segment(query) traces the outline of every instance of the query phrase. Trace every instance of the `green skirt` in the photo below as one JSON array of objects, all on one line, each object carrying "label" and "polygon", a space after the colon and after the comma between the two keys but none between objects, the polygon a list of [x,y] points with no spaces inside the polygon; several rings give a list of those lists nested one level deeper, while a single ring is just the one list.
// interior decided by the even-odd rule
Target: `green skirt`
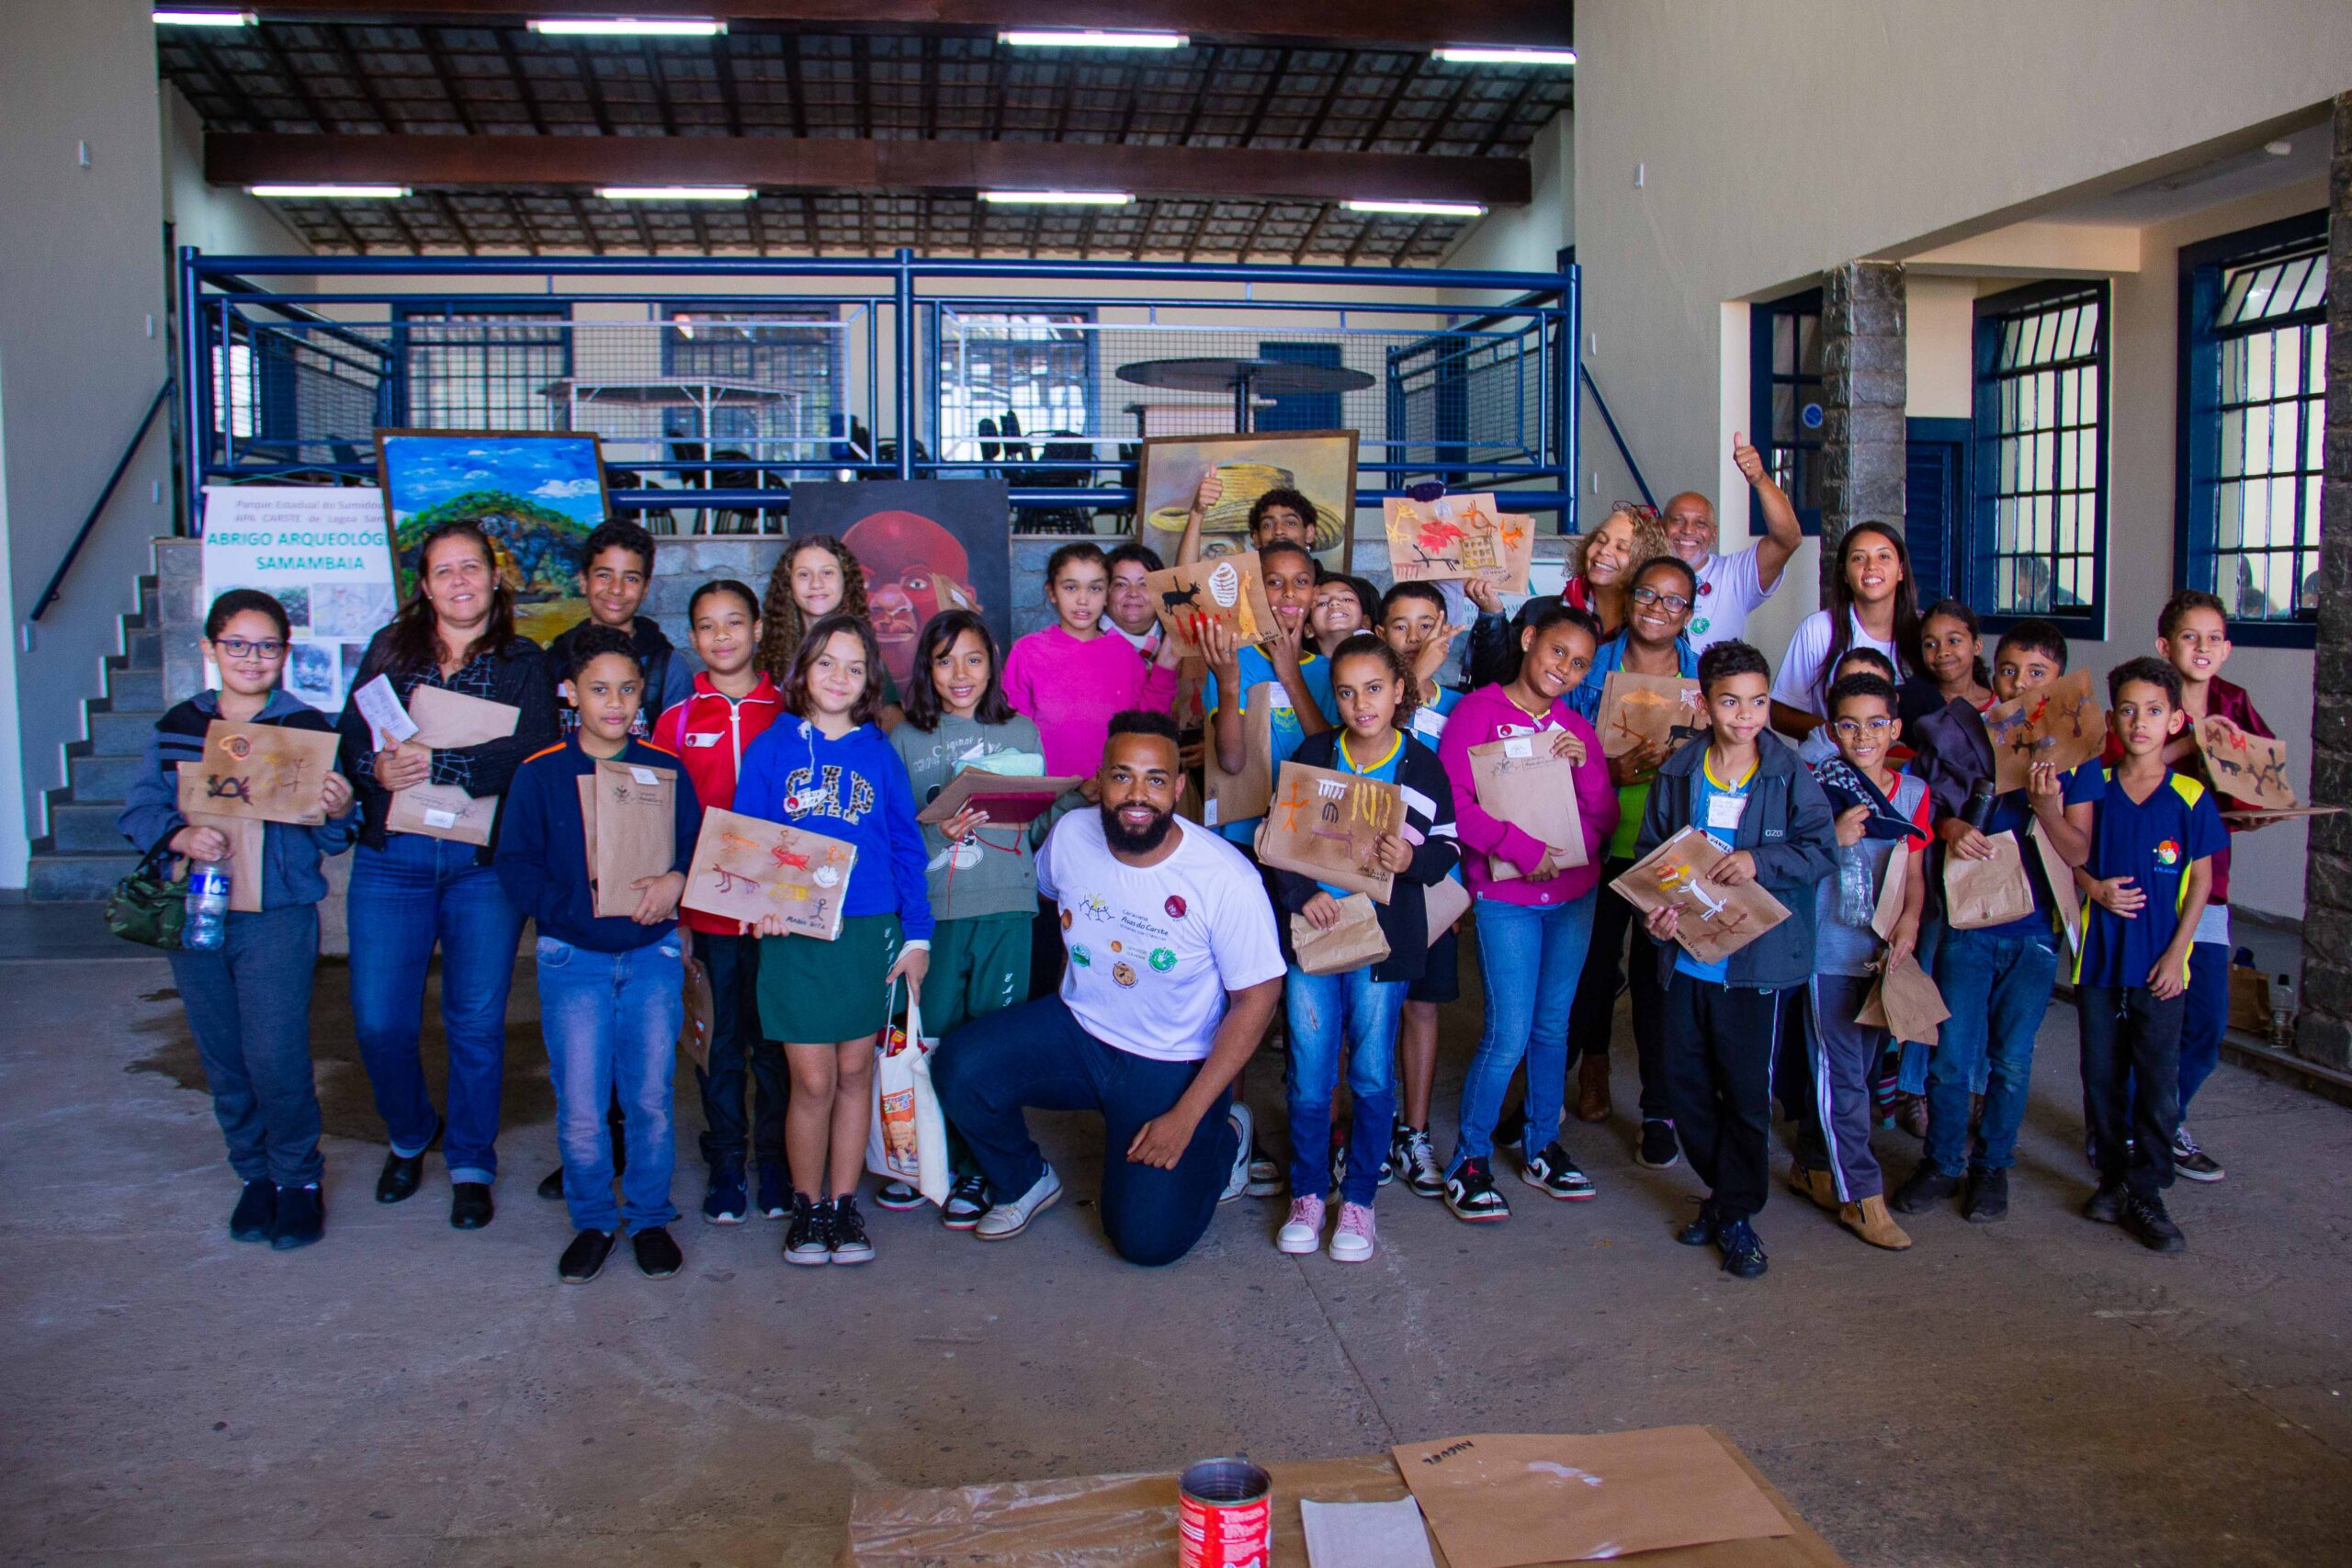
[{"label": "green skirt", "polygon": [[829,942],[796,933],[759,940],[757,999],[763,1032],[769,1040],[789,1043],[832,1043],[876,1035],[888,1022],[889,1001],[883,980],[901,948],[901,926],[896,913],[843,918],[838,938]]}]

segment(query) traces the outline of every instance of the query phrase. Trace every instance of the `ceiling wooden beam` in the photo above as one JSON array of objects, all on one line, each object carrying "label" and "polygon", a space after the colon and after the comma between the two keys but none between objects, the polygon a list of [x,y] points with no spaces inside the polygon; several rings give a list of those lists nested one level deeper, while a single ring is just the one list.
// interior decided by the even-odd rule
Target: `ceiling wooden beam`
[{"label": "ceiling wooden beam", "polygon": [[1273,197],[1330,200],[1366,197],[1477,202],[1490,207],[1525,204],[1532,195],[1528,164],[1521,159],[1159,145],[753,138],[574,136],[301,135],[210,133],[206,137],[205,176],[213,185],[334,182],[403,184],[425,187],[583,186],[607,185],[740,185],[802,190],[965,192],[981,189],[1110,189],[1160,196]]},{"label": "ceiling wooden beam", "polygon": [[1453,0],[1438,7],[1415,0],[1288,0],[1275,7],[1258,0],[633,0],[605,7],[571,0],[544,3],[516,0],[266,0],[256,7],[263,19],[320,24],[394,21],[470,25],[519,24],[532,17],[574,16],[602,11],[644,17],[720,17],[741,25],[779,24],[842,30],[903,32],[915,29],[991,31],[1003,28],[1092,28],[1176,30],[1221,39],[1430,48],[1448,42],[1566,49],[1572,42],[1571,0]]}]

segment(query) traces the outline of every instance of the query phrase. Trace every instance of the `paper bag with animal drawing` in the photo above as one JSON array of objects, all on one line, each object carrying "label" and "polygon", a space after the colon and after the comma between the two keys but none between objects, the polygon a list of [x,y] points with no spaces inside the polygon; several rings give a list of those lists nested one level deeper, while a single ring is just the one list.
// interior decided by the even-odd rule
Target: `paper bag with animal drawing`
[{"label": "paper bag with animal drawing", "polygon": [[1988,708],[1983,717],[1995,757],[1995,784],[2002,793],[2024,787],[2035,762],[2052,762],[2061,773],[2099,755],[2107,737],[2106,720],[2094,697],[2090,671],[2079,671]]},{"label": "paper bag with animal drawing", "polygon": [[[1589,863],[1574,777],[1575,762],[1552,751],[1555,729],[1548,728],[1531,736],[1507,737],[1469,748],[1476,800],[1485,813],[1521,829],[1553,849],[1555,866],[1566,870]],[[1487,856],[1488,875],[1498,882],[1522,878],[1523,871],[1502,856]]]},{"label": "paper bag with animal drawing", "polygon": [[1165,633],[1182,657],[1200,654],[1199,630],[1206,621],[1221,621],[1231,627],[1238,646],[1263,645],[1273,634],[1275,620],[1265,592],[1259,558],[1254,551],[1224,555],[1146,574],[1146,584]]},{"label": "paper bag with animal drawing", "polygon": [[1642,675],[1620,670],[1607,672],[1594,726],[1601,738],[1603,754],[1613,758],[1635,750],[1645,741],[1656,746],[1662,755],[1675,749],[1675,728],[1698,728],[1707,724],[1700,683],[1693,678]]},{"label": "paper bag with animal drawing", "polygon": [[2251,735],[2222,715],[2210,715],[2194,724],[2194,736],[2204,761],[2208,775],[2218,792],[2231,800],[2263,810],[2290,810],[2299,804],[2286,778],[2287,746],[2283,740]]},{"label": "paper bag with animal drawing", "polygon": [[856,852],[852,844],[796,828],[718,808],[706,809],[681,906],[726,919],[752,923],[772,913],[780,916],[792,932],[831,942],[839,935],[842,907]]},{"label": "paper bag with animal drawing", "polygon": [[327,817],[320,799],[326,777],[334,770],[339,738],[334,731],[315,731],[263,724],[236,724],[216,718],[208,725],[203,753],[197,763],[180,768],[178,806],[184,815],[194,813],[308,826],[322,825]]},{"label": "paper bag with animal drawing", "polygon": [[[231,910],[237,912],[259,913],[263,909],[266,820],[256,817],[232,817],[209,811],[190,811],[183,806],[182,813],[190,827],[213,829],[227,839],[230,850],[222,863],[227,866],[231,882]],[[184,801],[193,790],[200,792],[200,762],[178,763],[180,795]]]},{"label": "paper bag with animal drawing", "polygon": [[1668,839],[1610,885],[1643,915],[1671,904],[1680,909],[1675,940],[1700,964],[1716,964],[1789,918],[1791,912],[1772,894],[1752,882],[1727,886],[1704,874],[1725,853],[1696,828],[1686,827]]},{"label": "paper bag with animal drawing", "polygon": [[1395,784],[1288,761],[1281,765],[1273,800],[1256,838],[1261,862],[1388,903],[1395,876],[1377,859],[1377,840],[1384,834],[1396,831],[1405,819],[1401,795]]},{"label": "paper bag with animal drawing", "polygon": [[1384,518],[1394,580],[1397,581],[1483,579],[1501,592],[1526,592],[1532,555],[1532,521],[1522,515],[1498,513],[1492,493],[1442,496],[1427,502],[1395,497],[1384,502]]}]

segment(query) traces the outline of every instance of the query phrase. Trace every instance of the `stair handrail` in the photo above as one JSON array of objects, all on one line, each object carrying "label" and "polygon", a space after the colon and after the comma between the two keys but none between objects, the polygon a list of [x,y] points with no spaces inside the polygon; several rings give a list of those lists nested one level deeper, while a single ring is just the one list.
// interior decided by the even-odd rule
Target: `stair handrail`
[{"label": "stair handrail", "polygon": [[62,584],[156,419],[173,390],[174,381],[167,378],[147,408],[145,413],[28,617],[37,624],[48,607],[61,597]]},{"label": "stair handrail", "polygon": [[1631,452],[1589,367],[1579,361],[1578,371],[1585,389],[1590,392],[1596,407],[1644,502],[1654,513],[1657,509],[1657,502],[1639,465]]}]

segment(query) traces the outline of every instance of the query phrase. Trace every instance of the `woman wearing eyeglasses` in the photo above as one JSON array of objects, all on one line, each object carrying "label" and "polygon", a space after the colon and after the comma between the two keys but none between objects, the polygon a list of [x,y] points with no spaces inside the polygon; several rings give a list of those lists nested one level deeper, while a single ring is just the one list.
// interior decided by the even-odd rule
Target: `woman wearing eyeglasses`
[{"label": "woman wearing eyeglasses", "polygon": [[[235,865],[232,877],[258,876],[261,908],[229,914],[220,946],[207,950],[174,949],[168,954],[234,1171],[243,1185],[228,1224],[232,1237],[288,1251],[322,1236],[321,1115],[314,1085],[309,1023],[313,971],[319,945],[318,901],[327,894],[320,861],[350,846],[354,830],[353,791],[343,775],[325,777],[318,804],[327,820],[317,826],[264,823],[260,866]],[[143,852],[162,846],[190,862],[221,862],[232,855],[229,839],[219,828],[192,826],[178,808],[178,765],[200,761],[212,721],[332,733],[330,719],[280,689],[289,642],[288,615],[270,594],[241,588],[216,598],[206,617],[204,649],[222,684],[177,705],[158,720],[119,819],[123,833]]]},{"label": "woman wearing eyeglasses", "polygon": [[[1587,1122],[1605,1122],[1611,1112],[1608,1055],[1616,997],[1631,979],[1633,1021],[1640,1077],[1642,1126],[1636,1158],[1647,1167],[1674,1165],[1679,1154],[1667,1102],[1662,1019],[1664,996],[1653,944],[1626,899],[1611,897],[1600,900],[1589,947],[1570,1013],[1569,1043],[1581,1058],[1576,1114]],[[1685,634],[1698,596],[1696,573],[1679,558],[1663,551],[1627,574],[1628,616],[1623,630],[1600,648],[1587,679],[1568,700],[1588,723],[1595,720],[1609,671],[1696,680],[1697,657]],[[1604,885],[1630,868],[1648,793],[1667,752],[1653,743],[1642,741],[1607,760],[1620,802],[1620,825],[1608,843]]]}]

